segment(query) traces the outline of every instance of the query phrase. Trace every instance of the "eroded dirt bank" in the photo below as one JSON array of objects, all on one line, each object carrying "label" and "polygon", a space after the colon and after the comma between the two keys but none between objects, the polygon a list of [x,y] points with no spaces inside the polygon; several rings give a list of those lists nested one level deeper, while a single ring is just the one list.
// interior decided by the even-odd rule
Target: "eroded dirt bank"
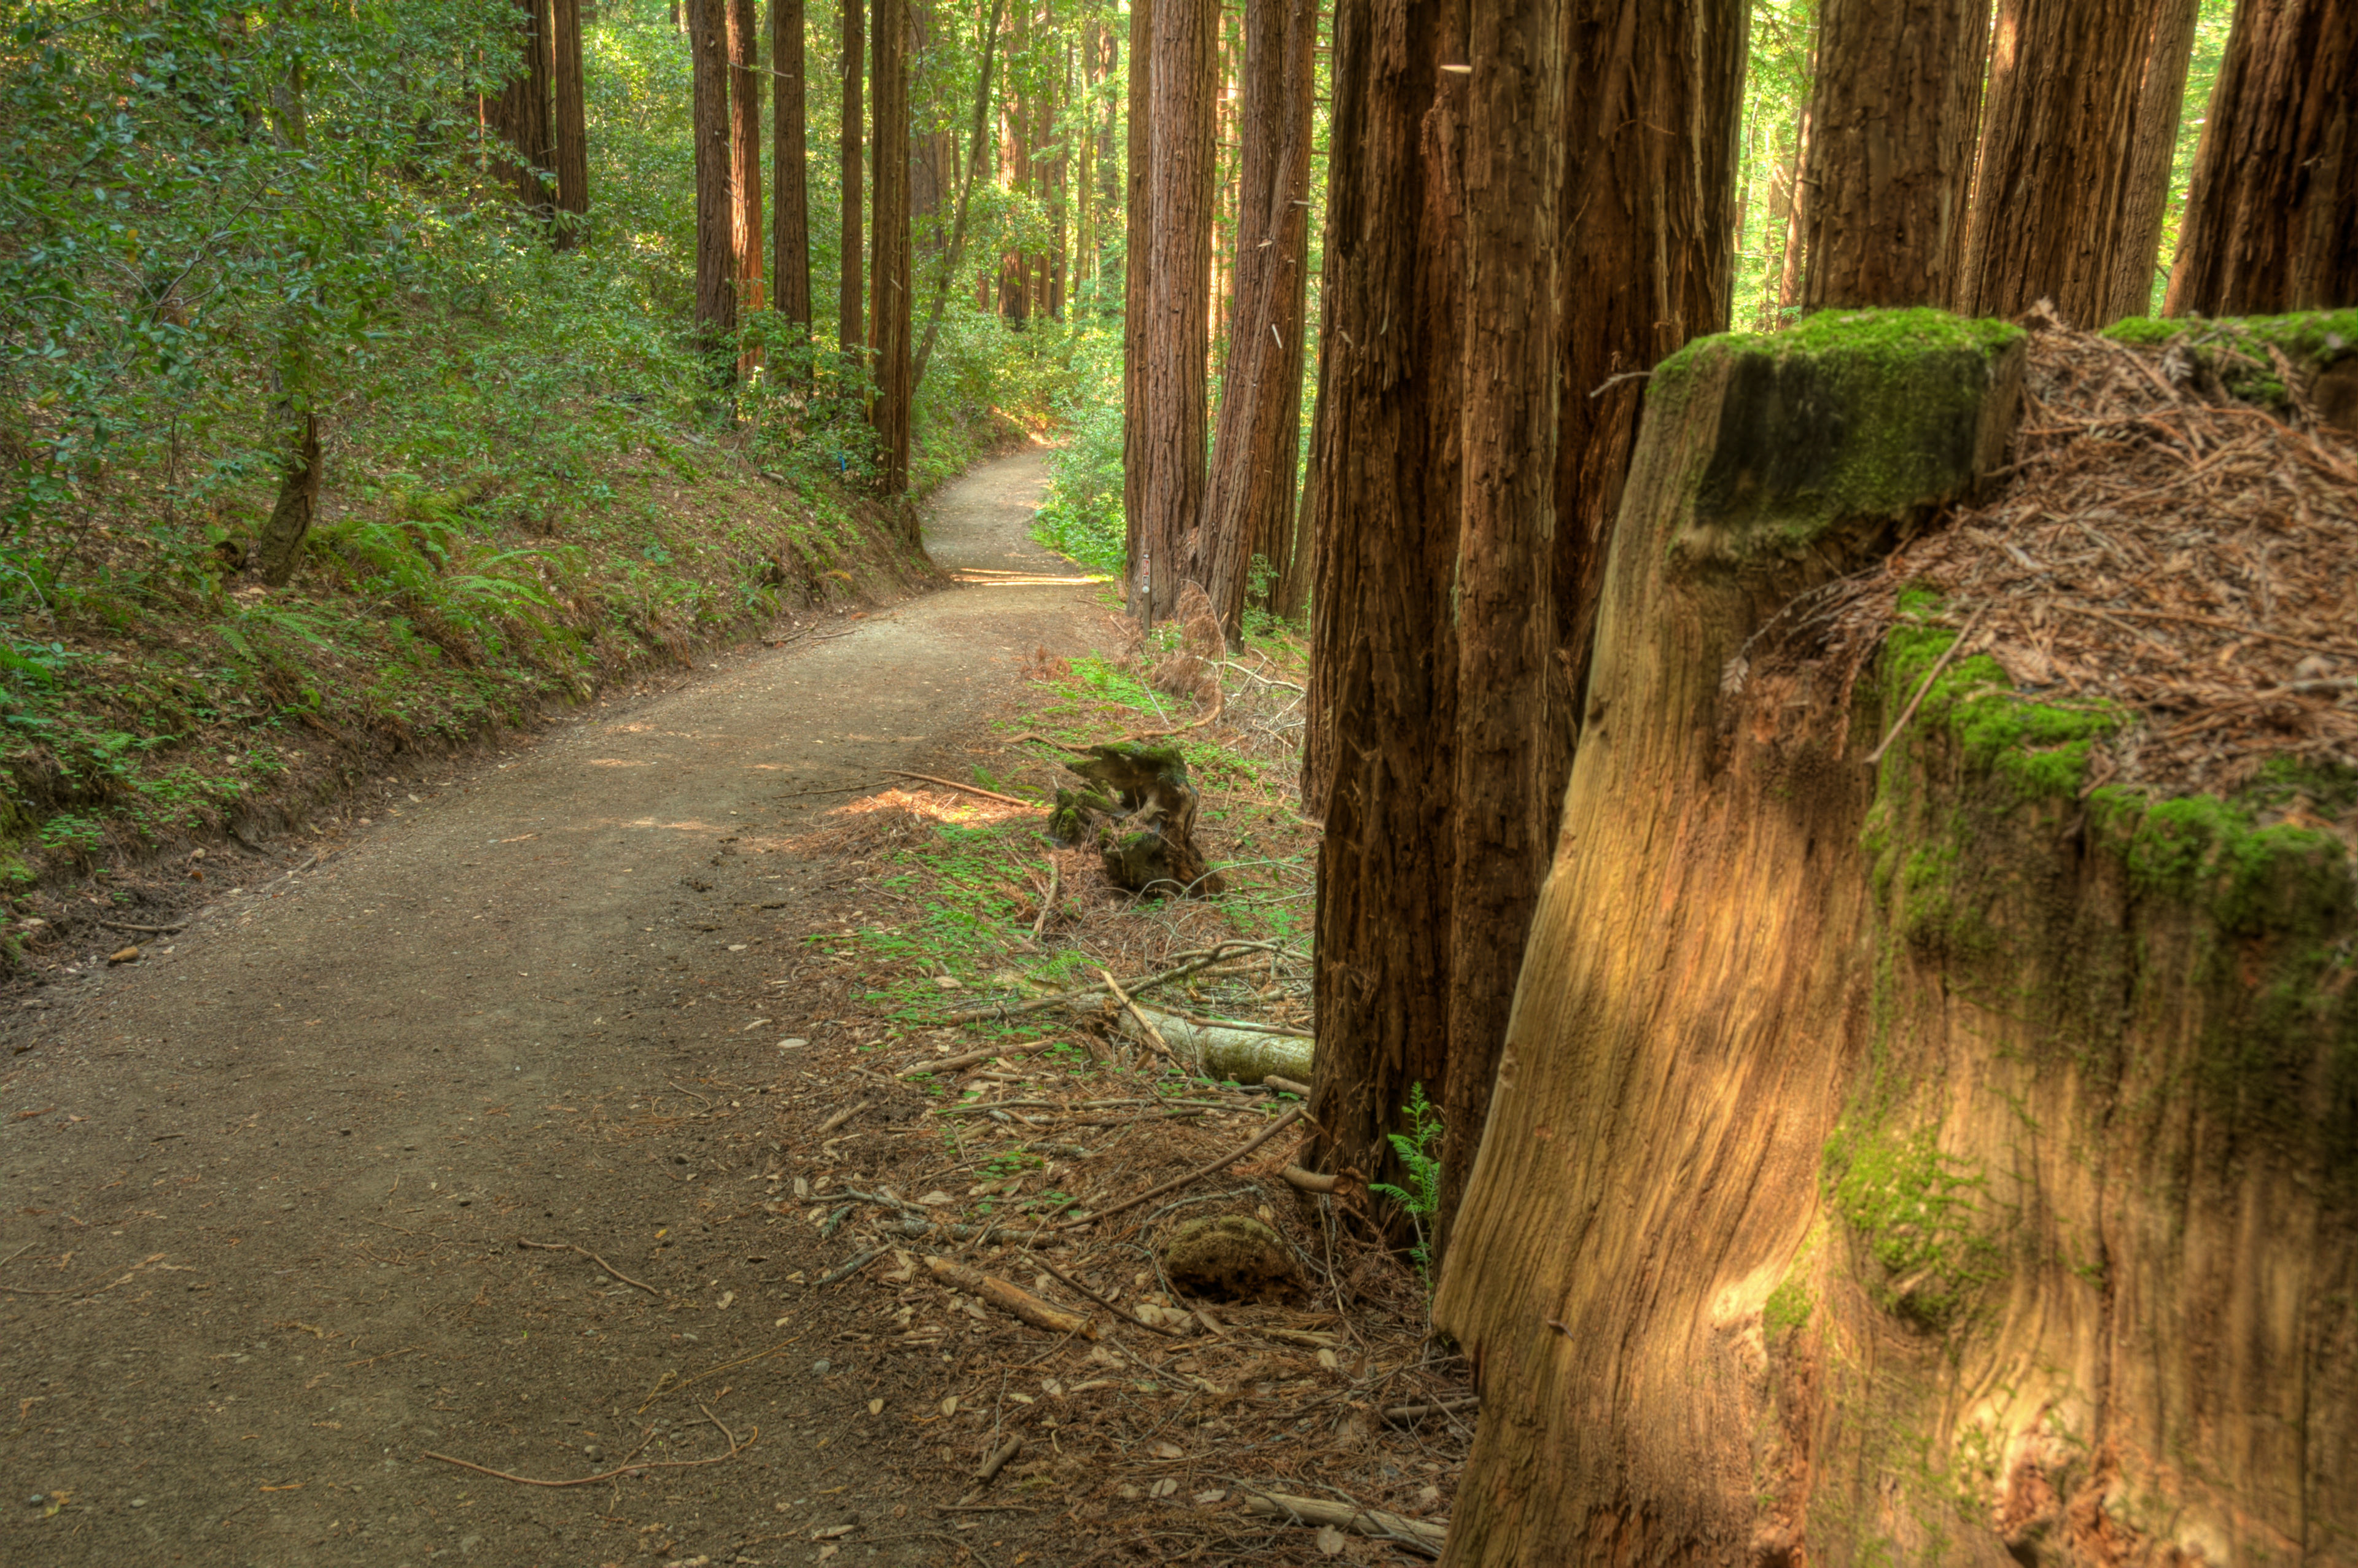
[{"label": "eroded dirt bank", "polygon": [[[92,987],[12,1019],[0,1143],[13,1201],[0,1238],[9,1398],[0,1558],[21,1563],[366,1563],[803,1560],[836,1512],[863,1520],[860,1562],[915,1562],[942,1549],[921,1519],[894,1523],[920,1431],[893,1408],[893,1370],[785,1276],[821,1259],[818,1238],[763,1210],[781,1156],[763,1093],[860,1083],[849,1032],[814,1013],[796,977],[803,937],[849,909],[784,845],[820,810],[896,768],[963,773],[982,718],[1012,694],[1022,655],[1084,652],[1098,622],[1085,581],[1022,536],[1044,470],[1030,453],[988,464],[944,493],[927,540],[963,585],[786,647],[723,658],[685,689],[599,708],[507,756],[387,786],[388,815],[309,871],[232,894]],[[502,1454],[520,1474],[574,1477],[622,1462],[652,1425],[651,1454],[694,1462],[763,1435],[736,1458],[571,1489],[526,1488],[419,1456]],[[878,1087],[887,1137],[907,1091]]]}]

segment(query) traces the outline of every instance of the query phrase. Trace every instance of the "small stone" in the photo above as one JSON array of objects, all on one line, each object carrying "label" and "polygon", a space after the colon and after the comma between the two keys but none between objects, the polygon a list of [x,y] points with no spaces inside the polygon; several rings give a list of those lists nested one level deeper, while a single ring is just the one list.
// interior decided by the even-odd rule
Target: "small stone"
[{"label": "small stone", "polygon": [[962,989],[961,982],[949,975],[936,976],[934,983],[939,988],[945,990],[952,990]]},{"label": "small stone", "polygon": [[805,1047],[809,1044],[808,1039],[802,1037],[785,1037],[779,1042],[779,1048],[784,1049],[792,1049]]},{"label": "small stone", "polygon": [[135,1509],[144,1509],[148,1501],[144,1498],[135,1498],[129,1501],[129,1507]]},{"label": "small stone", "polygon": [[812,1364],[811,1370],[814,1375],[824,1376],[831,1371],[831,1361],[823,1358],[816,1361]]}]

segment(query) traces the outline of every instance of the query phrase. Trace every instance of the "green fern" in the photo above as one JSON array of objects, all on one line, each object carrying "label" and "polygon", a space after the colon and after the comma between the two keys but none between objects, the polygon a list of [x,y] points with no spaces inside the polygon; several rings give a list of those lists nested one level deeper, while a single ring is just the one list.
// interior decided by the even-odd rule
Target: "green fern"
[{"label": "green fern", "polygon": [[1431,1285],[1429,1221],[1438,1211],[1443,1164],[1436,1150],[1444,1130],[1440,1109],[1429,1101],[1422,1083],[1414,1084],[1402,1111],[1409,1120],[1409,1131],[1390,1133],[1389,1140],[1407,1173],[1408,1188],[1379,1183],[1370,1184],[1369,1191],[1393,1201],[1410,1219],[1417,1240],[1410,1252],[1422,1279]]}]

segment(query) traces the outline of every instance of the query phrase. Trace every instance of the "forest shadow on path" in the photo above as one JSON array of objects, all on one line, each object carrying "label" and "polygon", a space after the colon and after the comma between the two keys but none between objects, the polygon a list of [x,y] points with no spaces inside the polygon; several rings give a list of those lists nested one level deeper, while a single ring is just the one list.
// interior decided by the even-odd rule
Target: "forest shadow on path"
[{"label": "forest shadow on path", "polygon": [[[862,1080],[846,1025],[813,1014],[798,966],[814,923],[844,912],[792,838],[903,769],[962,776],[989,743],[982,722],[1020,690],[1022,658],[1088,651],[1093,580],[1025,537],[1045,472],[1037,451],[984,464],[938,497],[927,544],[961,584],[782,646],[720,656],[678,690],[601,704],[500,754],[424,763],[368,793],[384,814],[311,871],[217,898],[189,927],[71,998],[16,1010],[0,1143],[13,1201],[0,1237],[9,1379],[0,1560],[29,1563],[360,1564],[810,1562],[815,1532],[857,1522],[844,1557],[892,1564],[937,1558],[947,1540],[912,1509],[918,1426],[849,1321],[855,1306],[788,1277],[826,1262],[825,1242],[771,1206],[793,1141],[768,1095],[849,1096]],[[528,1487],[424,1456],[429,1450],[534,1479],[571,1480],[651,1458],[675,1466],[567,1488]]]}]

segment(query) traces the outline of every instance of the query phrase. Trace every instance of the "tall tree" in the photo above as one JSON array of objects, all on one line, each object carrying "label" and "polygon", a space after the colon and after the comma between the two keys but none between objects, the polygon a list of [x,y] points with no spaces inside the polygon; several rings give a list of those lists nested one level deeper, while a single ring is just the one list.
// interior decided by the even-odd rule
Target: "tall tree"
[{"label": "tall tree", "polygon": [[1209,344],[1208,287],[1216,150],[1213,129],[1219,0],[1158,0],[1153,16],[1149,168],[1152,218],[1147,240],[1152,254],[1141,388],[1144,468],[1141,539],[1148,584],[1140,619],[1151,624],[1172,614],[1192,552],[1191,534],[1199,526],[1206,488],[1206,356]]},{"label": "tall tree", "polygon": [[840,0],[843,75],[840,141],[840,272],[838,314],[838,347],[847,355],[858,353],[863,343],[862,278],[863,118],[862,81],[865,49],[863,0]]},{"label": "tall tree", "polygon": [[693,85],[693,126],[697,223],[695,314],[698,334],[708,353],[716,356],[711,371],[717,384],[728,382],[732,364],[724,353],[738,328],[728,76],[726,0],[687,0]]},{"label": "tall tree", "polygon": [[979,64],[970,134],[968,166],[956,197],[952,227],[922,338],[915,351],[911,375],[912,396],[922,381],[936,342],[947,297],[959,269],[965,247],[972,194],[985,176],[995,53],[1005,0],[991,0],[989,15],[979,41]]},{"label": "tall tree", "polygon": [[553,167],[557,178],[556,207],[574,221],[560,222],[555,235],[558,248],[570,248],[581,235],[579,221],[590,208],[580,0],[550,0],[553,97]]},{"label": "tall tree", "polygon": [[1126,576],[1123,599],[1132,616],[1146,619],[1143,520],[1145,514],[1144,373],[1147,316],[1152,274],[1150,151],[1152,17],[1154,0],[1130,0],[1125,177],[1125,276],[1123,323],[1123,466]]},{"label": "tall tree", "polygon": [[541,175],[555,159],[551,125],[552,64],[544,0],[516,0],[516,73],[505,81],[499,94],[483,102],[484,120],[511,146],[516,156],[503,166],[503,175],[515,188],[520,203],[544,215],[550,210],[551,195]]},{"label": "tall tree", "polygon": [[1255,557],[1281,572],[1293,546],[1302,369],[1304,347],[1303,317],[1318,0],[1247,0],[1235,305],[1195,570],[1231,638],[1239,631]]},{"label": "tall tree", "polygon": [[810,277],[806,155],[806,16],[804,0],[770,0],[771,67],[775,78],[772,170],[773,193],[772,277],[773,307],[797,328],[796,341],[807,342],[813,314]]},{"label": "tall tree", "polygon": [[[728,0],[727,42],[730,59],[730,223],[738,312],[741,319],[767,307],[763,286],[761,107],[762,97],[754,0]],[[749,379],[761,362],[757,347],[743,350],[737,368],[741,379]]]},{"label": "tall tree", "polygon": [[1803,303],[1808,308],[1941,305],[1952,297],[1966,230],[1988,23],[1987,0],[1823,0],[1810,110],[1813,134],[1803,179],[1815,197],[1808,206]]},{"label": "tall tree", "polygon": [[2157,0],[1999,0],[1973,211],[1953,304],[1964,314],[2013,317],[2046,297],[2071,324],[2092,328],[2104,323],[2122,255],[2132,143]]},{"label": "tall tree", "polygon": [[2146,53],[2123,200],[2122,236],[2104,317],[2107,320],[2152,313],[2161,268],[2159,248],[2184,107],[2185,92],[2201,7],[2198,0],[2160,0],[2155,8]]},{"label": "tall tree", "polygon": [[2358,7],[2344,0],[2240,0],[2205,124],[2165,307],[2167,314],[2242,315],[2358,305]]},{"label": "tall tree", "polygon": [[[876,390],[870,412],[882,457],[882,489],[890,496],[907,490],[913,401],[910,151],[908,81],[909,0],[876,0],[872,68],[874,186],[872,224],[873,272],[868,345]],[[914,512],[907,514],[914,544]]]}]

